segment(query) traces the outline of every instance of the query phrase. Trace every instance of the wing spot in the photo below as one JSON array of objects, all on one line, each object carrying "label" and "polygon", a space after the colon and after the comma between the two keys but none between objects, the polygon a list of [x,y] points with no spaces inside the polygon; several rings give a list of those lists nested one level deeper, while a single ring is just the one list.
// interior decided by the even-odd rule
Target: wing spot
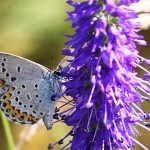
[{"label": "wing spot", "polygon": [[21,121],[25,121],[27,119],[27,115],[24,111],[24,113],[20,114],[18,119]]},{"label": "wing spot", "polygon": [[40,104],[42,101],[43,100],[39,100]]},{"label": "wing spot", "polygon": [[27,94],[27,99],[30,100],[30,96],[31,95]]},{"label": "wing spot", "polygon": [[9,98],[13,95],[12,94],[7,92],[8,93],[5,93],[2,97],[3,100],[7,99],[11,99]]},{"label": "wing spot", "polygon": [[4,67],[5,65],[5,63],[1,63],[1,66]]},{"label": "wing spot", "polygon": [[18,91],[17,90],[17,94],[20,94],[22,92]]},{"label": "wing spot", "polygon": [[28,106],[31,108],[33,108],[33,105]]},{"label": "wing spot", "polygon": [[32,115],[29,115],[27,120],[28,122],[32,122]]},{"label": "wing spot", "polygon": [[38,84],[35,84],[35,88],[39,87],[38,86]]},{"label": "wing spot", "polygon": [[19,100],[18,97],[15,97],[15,101],[17,102]]},{"label": "wing spot", "polygon": [[20,114],[20,111],[19,110],[15,110],[11,113],[14,114],[15,114],[16,118],[18,118]]},{"label": "wing spot", "polygon": [[15,77],[11,77],[11,81],[13,82],[18,78]]},{"label": "wing spot", "polygon": [[5,112],[9,114],[13,113],[14,109],[13,107],[9,105],[5,110]]},{"label": "wing spot", "polygon": [[36,114],[36,111],[33,110],[33,113]]},{"label": "wing spot", "polygon": [[5,101],[1,101],[1,103],[0,103],[2,108],[9,107],[10,105],[10,101],[8,100],[3,100]]},{"label": "wing spot", "polygon": [[33,123],[32,122],[32,121],[29,117],[27,120],[27,122]]},{"label": "wing spot", "polygon": [[6,77],[9,77],[9,73],[6,73]]},{"label": "wing spot", "polygon": [[16,117],[16,113],[12,113],[11,115],[13,119],[14,118]]},{"label": "wing spot", "polygon": [[6,95],[3,95],[2,99],[4,100],[8,97]]},{"label": "wing spot", "polygon": [[4,102],[1,104],[2,108],[3,108],[7,107],[8,103],[6,102]]},{"label": "wing spot", "polygon": [[33,124],[35,123],[39,120],[37,119],[31,115],[29,115],[27,121],[32,124]]},{"label": "wing spot", "polygon": [[4,111],[7,113],[10,113],[11,112],[10,108],[8,108]]},{"label": "wing spot", "polygon": [[22,104],[22,102],[19,102],[20,107]]},{"label": "wing spot", "polygon": [[7,70],[4,68],[2,68],[2,72],[5,72]]},{"label": "wing spot", "polygon": [[40,111],[40,115],[43,115],[42,111],[41,113]]},{"label": "wing spot", "polygon": [[6,58],[3,58],[3,61],[6,61]]},{"label": "wing spot", "polygon": [[18,73],[19,72],[21,72],[21,67],[19,65],[17,68]]},{"label": "wing spot", "polygon": [[37,94],[36,97],[39,97]]},{"label": "wing spot", "polygon": [[21,121],[25,120],[24,119],[24,116],[20,116],[18,119]]},{"label": "wing spot", "polygon": [[21,87],[25,89],[26,88],[25,85],[21,85],[23,86]]}]

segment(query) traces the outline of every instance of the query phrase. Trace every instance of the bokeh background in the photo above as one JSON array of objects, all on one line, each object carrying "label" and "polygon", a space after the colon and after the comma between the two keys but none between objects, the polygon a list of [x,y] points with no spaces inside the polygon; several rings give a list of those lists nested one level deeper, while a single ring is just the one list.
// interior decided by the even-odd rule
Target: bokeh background
[{"label": "bokeh background", "polygon": [[[49,68],[50,69],[54,69],[59,63],[64,56],[61,55],[61,51],[64,46],[64,42],[68,39],[63,35],[66,33],[71,33],[70,27],[70,23],[64,21],[67,17],[66,10],[72,9],[63,1],[49,0],[27,0],[23,1],[15,0],[11,1],[11,0],[6,1],[2,0],[0,2],[0,51],[6,52],[21,56],[41,64]],[[57,141],[63,137],[69,130],[63,123],[58,123],[54,125],[53,130],[47,131],[45,127],[41,126],[33,137],[29,141],[25,141],[20,149],[21,150],[41,150],[47,149],[48,143],[53,143]],[[20,140],[20,134],[27,126],[23,126],[17,125],[11,122],[10,122],[13,138],[16,145]],[[4,133],[4,129],[0,119],[0,150],[7,150],[7,145]],[[60,150],[60,147],[55,148]]]},{"label": "bokeh background", "polygon": [[[64,42],[68,40],[63,34],[67,33],[68,34],[73,33],[70,27],[70,23],[64,21],[67,17],[66,11],[73,9],[67,5],[66,1],[46,0],[27,0],[23,1],[15,0],[1,0],[0,3],[0,51],[6,52],[18,55],[26,58],[41,64],[51,69],[55,68],[64,56],[61,55],[61,51],[64,46],[65,48]],[[25,140],[22,144],[19,150],[46,150],[49,143],[53,143],[61,139],[69,131],[70,127],[66,127],[64,123],[56,123],[51,131],[47,131],[44,126],[40,126],[33,136],[31,136],[30,140]],[[145,40],[148,42],[148,46],[144,47],[138,47],[140,54],[150,59],[150,29],[146,28],[139,33],[145,36]],[[16,145],[21,139],[19,134],[29,126],[21,126],[10,122],[11,129],[13,138]],[[7,150],[7,143],[5,139],[4,129],[0,119],[0,150]],[[148,132],[139,128],[143,135],[138,138],[141,142],[150,149],[150,141],[149,143],[150,136],[150,132]],[[150,106],[149,101],[143,105],[148,110],[150,110]],[[61,145],[54,148],[57,150],[61,149]],[[137,146],[136,150],[140,150],[141,148]]]}]

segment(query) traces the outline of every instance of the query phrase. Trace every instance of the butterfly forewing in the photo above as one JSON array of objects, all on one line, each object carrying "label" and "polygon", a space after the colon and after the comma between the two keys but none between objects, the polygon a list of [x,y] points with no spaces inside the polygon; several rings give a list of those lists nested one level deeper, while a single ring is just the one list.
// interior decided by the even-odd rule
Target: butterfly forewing
[{"label": "butterfly forewing", "polygon": [[[33,79],[34,76],[34,79],[43,78],[43,76],[47,74],[48,70],[47,68],[41,65],[34,62],[21,57],[5,53],[0,52],[0,75],[4,78],[6,78],[7,76],[8,82],[9,82],[17,80],[19,81],[19,80],[23,81],[21,80]],[[13,78],[17,75],[17,79]]]}]

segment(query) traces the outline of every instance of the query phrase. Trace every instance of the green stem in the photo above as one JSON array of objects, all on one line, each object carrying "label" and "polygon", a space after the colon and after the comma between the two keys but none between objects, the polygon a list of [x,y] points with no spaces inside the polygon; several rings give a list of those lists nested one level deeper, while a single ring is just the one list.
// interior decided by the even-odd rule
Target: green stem
[{"label": "green stem", "polygon": [[3,115],[1,111],[0,112],[0,117],[1,115],[3,125],[6,138],[8,150],[14,150],[15,148],[15,146],[11,132],[10,126],[8,121],[6,117]]}]

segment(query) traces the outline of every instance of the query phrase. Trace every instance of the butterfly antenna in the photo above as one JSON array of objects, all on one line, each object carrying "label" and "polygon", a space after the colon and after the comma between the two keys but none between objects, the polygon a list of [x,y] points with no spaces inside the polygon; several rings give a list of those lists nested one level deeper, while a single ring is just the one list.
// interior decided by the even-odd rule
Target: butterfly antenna
[{"label": "butterfly antenna", "polygon": [[67,59],[68,56],[65,56],[60,62],[58,65],[57,69],[62,69],[63,65],[62,67],[63,62]]},{"label": "butterfly antenna", "polygon": [[[66,59],[70,60],[74,58],[72,56],[66,56],[61,60],[61,62],[58,64],[57,69],[61,69],[64,68],[64,67],[69,66],[70,63],[69,62],[68,63]],[[69,46],[67,46],[66,48],[69,49],[72,53],[75,50]],[[65,62],[65,63],[64,62]],[[64,64],[63,64],[64,63]]]},{"label": "butterfly antenna", "polygon": [[53,56],[51,57],[53,70],[54,70],[54,60],[55,60]]}]

